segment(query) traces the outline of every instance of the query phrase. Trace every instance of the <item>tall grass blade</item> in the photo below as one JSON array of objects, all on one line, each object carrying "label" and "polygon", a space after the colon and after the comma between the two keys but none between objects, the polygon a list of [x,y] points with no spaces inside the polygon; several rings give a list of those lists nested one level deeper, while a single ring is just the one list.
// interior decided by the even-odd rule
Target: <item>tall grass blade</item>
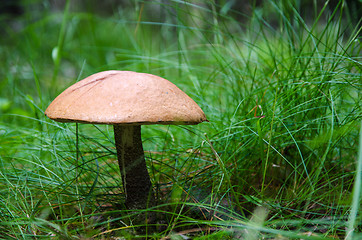
[{"label": "tall grass blade", "polygon": [[362,238],[362,234],[361,232],[357,233],[356,231],[358,227],[362,227],[361,225],[362,221],[361,207],[362,203],[362,151],[362,120],[361,122],[359,138],[359,145],[358,156],[356,166],[355,178],[354,185],[352,193],[352,203],[351,205],[350,212],[347,224],[347,231],[345,239],[348,240],[355,240],[360,239],[361,236]]}]

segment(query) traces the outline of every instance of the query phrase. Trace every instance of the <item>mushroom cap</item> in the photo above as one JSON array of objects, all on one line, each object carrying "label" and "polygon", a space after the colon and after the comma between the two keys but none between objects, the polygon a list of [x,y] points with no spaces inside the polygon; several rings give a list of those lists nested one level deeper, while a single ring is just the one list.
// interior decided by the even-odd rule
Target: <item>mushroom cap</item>
[{"label": "mushroom cap", "polygon": [[46,116],[56,121],[63,122],[79,122],[99,124],[131,124],[135,125],[152,124],[197,124],[207,120],[205,114],[197,104],[186,94],[175,85],[166,79],[150,74],[127,71],[120,71],[113,70],[96,73],[74,84],[61,93],[48,107],[45,112]]}]

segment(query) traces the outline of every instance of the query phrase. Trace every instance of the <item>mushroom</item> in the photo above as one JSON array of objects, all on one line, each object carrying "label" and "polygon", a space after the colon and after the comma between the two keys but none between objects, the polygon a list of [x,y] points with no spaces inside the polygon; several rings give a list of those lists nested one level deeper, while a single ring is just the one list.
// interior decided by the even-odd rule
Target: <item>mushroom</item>
[{"label": "mushroom", "polygon": [[118,161],[122,178],[123,187],[126,197],[125,206],[132,209],[143,208],[154,203],[154,195],[145,160],[141,137],[141,125],[160,124],[168,125],[189,124],[197,124],[207,120],[205,114],[195,102],[175,85],[166,79],[150,74],[127,71],[110,70],[94,74],[72,85],[59,95],[48,107],[45,112],[46,116],[53,120],[61,122],[75,122],[97,124],[110,124],[114,126],[114,135]]}]

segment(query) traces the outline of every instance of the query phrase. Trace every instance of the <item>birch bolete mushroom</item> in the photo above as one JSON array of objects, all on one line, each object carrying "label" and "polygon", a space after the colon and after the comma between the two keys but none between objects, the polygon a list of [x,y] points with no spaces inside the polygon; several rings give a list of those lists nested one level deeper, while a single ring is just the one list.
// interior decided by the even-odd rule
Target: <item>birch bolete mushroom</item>
[{"label": "birch bolete mushroom", "polygon": [[141,125],[160,124],[168,125],[189,124],[197,124],[207,120],[205,114],[195,102],[175,85],[166,79],[150,74],[127,71],[110,70],[94,74],[72,85],[59,95],[48,107],[45,112],[46,116],[53,120],[61,122],[75,122],[97,124],[110,124],[114,126],[114,133],[117,156],[122,178],[123,188],[126,195],[126,207],[131,208],[145,208],[149,202],[151,205],[154,200],[152,186],[146,165],[141,137]]}]

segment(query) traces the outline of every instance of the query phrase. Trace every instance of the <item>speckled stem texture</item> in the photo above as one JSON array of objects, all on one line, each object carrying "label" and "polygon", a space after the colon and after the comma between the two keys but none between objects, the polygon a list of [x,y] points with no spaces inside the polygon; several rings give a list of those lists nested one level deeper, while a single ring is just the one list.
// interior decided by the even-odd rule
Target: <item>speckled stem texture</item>
[{"label": "speckled stem texture", "polygon": [[154,201],[154,196],[150,179],[146,165],[142,143],[141,134],[141,125],[134,126],[128,125],[114,125],[115,145],[116,143],[117,156],[121,173],[124,190],[126,194],[126,200],[125,204],[128,209],[142,209],[151,205]]}]

